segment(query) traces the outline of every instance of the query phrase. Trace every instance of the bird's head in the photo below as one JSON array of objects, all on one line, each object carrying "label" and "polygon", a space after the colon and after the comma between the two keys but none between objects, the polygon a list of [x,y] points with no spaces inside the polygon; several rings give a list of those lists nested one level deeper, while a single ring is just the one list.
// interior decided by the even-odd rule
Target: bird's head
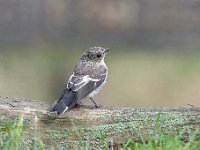
[{"label": "bird's head", "polygon": [[110,49],[109,48],[97,47],[92,47],[84,53],[81,58],[81,60],[92,61],[97,62],[101,62],[101,60],[103,60],[105,56]]}]

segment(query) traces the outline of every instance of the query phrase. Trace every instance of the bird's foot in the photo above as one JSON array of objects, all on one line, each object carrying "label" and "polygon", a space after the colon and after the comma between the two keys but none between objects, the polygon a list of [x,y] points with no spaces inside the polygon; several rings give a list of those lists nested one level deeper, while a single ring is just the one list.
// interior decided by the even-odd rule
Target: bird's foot
[{"label": "bird's foot", "polygon": [[75,103],[74,107],[76,108],[80,108],[82,105],[82,103],[78,102],[80,103]]},{"label": "bird's foot", "polygon": [[97,108],[103,108],[103,105],[95,105],[95,108],[99,109]]}]

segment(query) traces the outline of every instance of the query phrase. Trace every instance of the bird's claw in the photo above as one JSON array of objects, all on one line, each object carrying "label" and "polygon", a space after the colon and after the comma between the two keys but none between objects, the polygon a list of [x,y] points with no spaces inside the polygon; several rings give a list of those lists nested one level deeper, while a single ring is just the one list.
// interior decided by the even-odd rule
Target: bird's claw
[{"label": "bird's claw", "polygon": [[95,105],[95,108],[102,108],[104,106],[100,105]]},{"label": "bird's claw", "polygon": [[75,105],[73,105],[77,108],[80,108],[82,105],[82,103],[78,102],[80,103],[75,103]]}]

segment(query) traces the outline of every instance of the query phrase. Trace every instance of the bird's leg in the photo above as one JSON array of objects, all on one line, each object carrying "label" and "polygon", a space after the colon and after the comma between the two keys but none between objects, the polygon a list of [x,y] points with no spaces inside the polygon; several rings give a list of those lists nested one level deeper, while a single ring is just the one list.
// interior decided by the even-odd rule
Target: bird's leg
[{"label": "bird's leg", "polygon": [[82,103],[80,102],[76,102],[75,105],[75,107],[81,107]]},{"label": "bird's leg", "polygon": [[91,96],[90,99],[93,103],[95,107],[96,108],[100,108],[99,104],[98,106],[97,104],[93,99]]}]

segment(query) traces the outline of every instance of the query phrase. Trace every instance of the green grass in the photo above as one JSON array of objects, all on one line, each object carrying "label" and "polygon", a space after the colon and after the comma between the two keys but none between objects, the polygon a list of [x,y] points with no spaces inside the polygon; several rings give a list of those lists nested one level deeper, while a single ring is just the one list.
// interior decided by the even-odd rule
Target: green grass
[{"label": "green grass", "polygon": [[117,142],[99,129],[91,131],[90,135],[84,135],[85,129],[81,128],[75,128],[74,131],[75,134],[71,140],[67,139],[68,136],[71,136],[69,132],[63,130],[62,133],[65,132],[66,137],[62,137],[67,140],[64,142],[57,142],[57,138],[52,135],[54,134],[49,134],[55,143],[48,143],[48,141],[42,141],[40,138],[40,133],[38,132],[37,125],[35,125],[32,133],[28,132],[25,125],[23,115],[21,115],[12,121],[8,121],[1,117],[0,122],[0,149],[5,150],[12,150],[31,149],[35,150],[52,149],[81,149],[85,150],[90,149],[102,149],[106,150],[111,149],[121,149],[128,150],[132,149],[137,150],[193,150],[199,150],[200,144],[200,130],[192,131],[194,132],[189,132],[185,129],[181,129],[177,128],[175,134],[169,134],[163,133],[159,125],[161,116],[158,114],[154,124],[155,124],[155,130],[152,130],[152,132],[148,132],[144,134],[137,133],[139,136],[138,141],[130,137],[127,140],[126,137],[122,139]]},{"label": "green grass", "polygon": [[12,122],[8,122],[4,123],[0,130],[1,138],[1,148],[6,150],[13,149],[18,149],[20,148],[19,144],[23,139],[22,140],[23,130],[23,118],[21,115],[18,119],[18,121]]},{"label": "green grass", "polygon": [[35,130],[33,134],[32,134],[27,137],[26,133],[25,132],[24,120],[23,115],[20,115],[20,116],[16,118],[12,121],[5,121],[3,117],[1,117],[0,122],[1,127],[0,128],[0,149],[3,150],[14,150],[29,149],[38,150],[42,150],[44,149],[44,145],[40,139],[38,135],[37,130]]},{"label": "green grass", "polygon": [[194,138],[196,134],[196,133],[189,136],[189,140],[188,142],[184,142],[182,138],[182,134],[180,133],[175,134],[177,135],[153,135],[151,139],[142,143],[138,143],[132,140],[130,140],[123,145],[123,149],[127,149],[142,150],[178,150],[198,150],[200,146],[200,140]]}]

